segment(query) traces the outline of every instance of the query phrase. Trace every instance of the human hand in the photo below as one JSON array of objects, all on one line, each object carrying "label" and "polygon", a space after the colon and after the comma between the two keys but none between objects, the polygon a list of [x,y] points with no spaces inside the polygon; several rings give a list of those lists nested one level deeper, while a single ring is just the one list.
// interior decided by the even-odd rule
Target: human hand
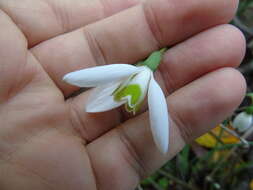
[{"label": "human hand", "polygon": [[[0,169],[1,173],[0,186],[2,190],[46,190],[50,189],[73,190],[114,190],[126,190],[133,189],[141,179],[157,169],[176,154],[185,144],[207,131],[228,116],[240,103],[245,93],[245,83],[243,77],[233,68],[239,65],[243,57],[245,49],[245,41],[238,29],[226,24],[234,15],[238,0],[215,0],[209,1],[195,0],[187,1],[149,0],[142,2],[135,0],[112,0],[108,1],[98,0],[89,1],[79,0],[28,0],[24,1],[14,0],[0,0],[0,91]],[[63,82],[62,77],[68,72],[93,66],[120,62],[133,63],[146,57],[153,51],[165,46],[176,45],[168,50],[156,74],[157,79],[167,95],[171,119],[169,154],[163,156],[157,149],[152,139],[147,112],[131,118],[126,117],[120,109],[98,114],[89,114],[84,112],[84,103],[87,97],[87,91],[73,98],[66,98],[78,89]]]}]

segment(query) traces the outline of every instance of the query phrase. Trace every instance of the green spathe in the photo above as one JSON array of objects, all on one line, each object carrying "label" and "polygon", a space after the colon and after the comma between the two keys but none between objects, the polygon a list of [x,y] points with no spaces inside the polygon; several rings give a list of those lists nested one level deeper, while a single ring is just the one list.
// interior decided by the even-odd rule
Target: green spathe
[{"label": "green spathe", "polygon": [[167,49],[168,48],[164,48],[159,51],[156,51],[151,54],[145,61],[138,63],[144,65],[150,68],[153,72],[156,71],[159,65],[160,64],[164,53]]}]

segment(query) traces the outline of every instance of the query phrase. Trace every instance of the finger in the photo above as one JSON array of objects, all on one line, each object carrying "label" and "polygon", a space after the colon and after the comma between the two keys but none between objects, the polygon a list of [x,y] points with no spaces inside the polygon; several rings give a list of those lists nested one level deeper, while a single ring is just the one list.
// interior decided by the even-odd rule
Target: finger
[{"label": "finger", "polygon": [[6,12],[14,21],[20,28],[28,39],[29,47],[31,47],[45,40],[52,38],[56,36],[73,30],[81,27],[114,14],[130,7],[139,3],[139,0],[95,0],[91,1],[87,0],[60,0],[62,1],[54,0],[46,1],[40,0],[36,1],[32,0],[21,1],[17,0],[0,0],[0,8]]},{"label": "finger", "polygon": [[149,123],[147,113],[128,121],[118,128],[111,131],[88,145],[88,150],[100,189],[109,189],[109,187],[115,189],[134,189],[140,179],[150,174],[157,169],[166,161],[171,158],[183,147],[185,143],[190,141],[202,134],[220,122],[232,112],[239,104],[242,100],[246,89],[245,81],[239,72],[230,68],[224,68],[209,74],[188,85],[172,94],[168,99],[171,116],[170,145],[168,156],[162,155],[157,149],[154,144],[149,127]]},{"label": "finger", "polygon": [[[12,21],[10,17],[0,10],[0,29],[1,27],[0,34],[0,74],[0,103],[9,98],[14,94],[18,87],[22,86],[22,81],[24,81],[24,77],[19,74],[25,70],[24,64],[25,65],[27,60],[26,57],[27,53],[26,46],[27,48],[27,43],[25,38],[21,32]],[[30,78],[27,75],[26,78]],[[19,83],[19,85],[16,84]]]},{"label": "finger", "polygon": [[231,25],[220,25],[199,34],[193,37],[187,41],[176,46],[171,49],[166,53],[164,57],[163,62],[159,67],[159,72],[168,71],[163,73],[163,79],[165,82],[165,87],[170,93],[177,89],[183,86],[206,73],[210,72],[222,67],[237,67],[241,62],[245,54],[246,45],[245,38],[241,31],[235,27]]},{"label": "finger", "polygon": [[97,65],[115,63],[119,62],[134,63],[138,60],[145,58],[151,52],[163,46],[172,45],[212,26],[228,22],[232,17],[235,11],[238,1],[234,0],[229,1],[225,0],[201,1],[202,0],[183,1],[185,2],[162,0],[150,0],[143,4],[129,9],[125,11],[76,31],[63,35],[39,45],[33,51],[36,56],[40,61],[45,69],[58,86],[64,93],[67,96],[77,89],[65,84],[62,80],[63,75],[69,72],[80,69]]},{"label": "finger", "polygon": [[[215,70],[222,67],[234,67],[239,65],[244,54],[245,48],[245,41],[240,31],[232,26],[228,25],[223,25],[208,30],[195,36],[184,42],[183,42],[172,48],[165,54],[164,60],[156,74],[159,81],[165,92],[167,91],[167,95],[177,89],[187,84],[208,72]],[[126,119],[124,113],[119,109],[113,110],[108,112],[93,114],[89,114],[84,111],[85,102],[90,93],[84,93],[74,98],[69,100],[74,126],[83,136],[86,140],[90,141],[100,136],[113,127]]]}]

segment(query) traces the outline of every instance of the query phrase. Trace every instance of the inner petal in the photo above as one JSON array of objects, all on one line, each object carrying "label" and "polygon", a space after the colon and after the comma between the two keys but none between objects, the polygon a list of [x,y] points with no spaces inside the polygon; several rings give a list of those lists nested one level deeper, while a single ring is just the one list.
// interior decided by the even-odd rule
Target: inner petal
[{"label": "inner petal", "polygon": [[148,68],[144,66],[142,71],[132,77],[130,81],[127,82],[127,85],[118,89],[114,94],[114,99],[117,101],[127,100],[126,110],[130,112],[134,112],[134,113],[140,108],[141,104],[145,98],[148,89],[149,83],[151,77],[152,71]]},{"label": "inner petal", "polygon": [[130,84],[128,85],[117,93],[116,93],[114,97],[116,101],[121,101],[123,99],[127,99],[128,101],[129,106],[132,107],[137,104],[142,94],[142,90],[140,86],[137,84]]}]

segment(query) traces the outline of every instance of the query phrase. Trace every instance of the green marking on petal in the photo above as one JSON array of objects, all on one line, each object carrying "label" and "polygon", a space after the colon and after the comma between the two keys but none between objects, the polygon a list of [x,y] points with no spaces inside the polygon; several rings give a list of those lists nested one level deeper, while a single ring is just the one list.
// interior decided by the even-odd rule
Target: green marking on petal
[{"label": "green marking on petal", "polygon": [[137,114],[135,113],[140,110],[142,103],[142,102],[138,104],[133,107],[134,108],[131,107],[127,104],[125,104],[125,108],[127,112],[131,113],[132,111],[133,114]]},{"label": "green marking on petal", "polygon": [[120,91],[125,88],[125,86],[137,75],[135,74],[134,74],[130,76],[127,80],[123,82],[113,91],[112,95],[115,95],[116,94]]},{"label": "green marking on petal", "polygon": [[130,97],[130,102],[128,102],[129,106],[130,107],[131,107],[135,106],[138,102],[142,94],[141,87],[137,84],[131,84],[129,85],[128,85],[124,88],[114,93],[114,97],[115,101],[120,101],[125,97],[130,96],[131,98]]},{"label": "green marking on petal", "polygon": [[120,84],[113,92],[111,95],[115,95],[118,91],[120,91],[123,85],[124,84]]}]

